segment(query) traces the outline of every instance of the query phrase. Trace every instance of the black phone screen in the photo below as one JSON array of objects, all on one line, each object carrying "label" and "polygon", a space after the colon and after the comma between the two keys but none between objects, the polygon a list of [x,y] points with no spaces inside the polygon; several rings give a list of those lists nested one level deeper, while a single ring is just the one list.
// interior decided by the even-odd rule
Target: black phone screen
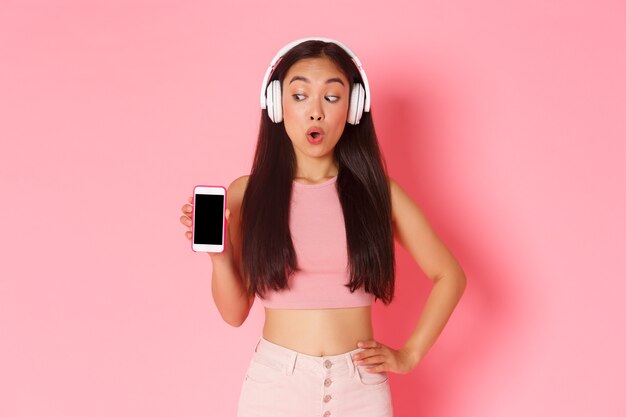
[{"label": "black phone screen", "polygon": [[194,244],[199,244],[222,245],[223,227],[223,217],[224,195],[216,195],[196,194],[195,198],[194,239]]}]

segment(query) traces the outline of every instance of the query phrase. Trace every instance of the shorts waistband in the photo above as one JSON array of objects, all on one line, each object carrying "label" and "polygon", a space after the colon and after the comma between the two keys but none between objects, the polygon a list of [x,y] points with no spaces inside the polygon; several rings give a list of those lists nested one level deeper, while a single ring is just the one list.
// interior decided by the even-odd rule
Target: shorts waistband
[{"label": "shorts waistband", "polygon": [[335,355],[317,356],[308,355],[273,343],[262,337],[261,336],[255,348],[255,356],[257,361],[270,361],[266,364],[278,366],[285,371],[287,375],[291,375],[295,369],[304,369],[330,376],[335,375],[348,374],[350,377],[354,375],[355,369],[355,364],[352,355],[363,350],[361,347],[344,353]]}]

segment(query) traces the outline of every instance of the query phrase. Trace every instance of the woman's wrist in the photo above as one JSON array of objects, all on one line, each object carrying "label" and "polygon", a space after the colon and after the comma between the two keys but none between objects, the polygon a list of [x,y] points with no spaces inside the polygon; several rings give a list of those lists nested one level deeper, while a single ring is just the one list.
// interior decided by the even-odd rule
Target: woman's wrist
[{"label": "woman's wrist", "polygon": [[233,261],[230,253],[226,251],[219,253],[209,253],[213,266],[213,268],[218,268],[220,269],[225,268],[232,269]]}]

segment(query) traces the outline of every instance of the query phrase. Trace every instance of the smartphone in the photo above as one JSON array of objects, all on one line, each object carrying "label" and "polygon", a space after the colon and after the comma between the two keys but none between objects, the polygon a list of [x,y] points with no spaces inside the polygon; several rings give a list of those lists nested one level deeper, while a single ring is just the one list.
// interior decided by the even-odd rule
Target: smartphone
[{"label": "smartphone", "polygon": [[194,188],[194,194],[192,225],[192,250],[199,252],[223,252],[224,248],[226,195],[226,189],[221,186],[213,186],[199,185]]}]

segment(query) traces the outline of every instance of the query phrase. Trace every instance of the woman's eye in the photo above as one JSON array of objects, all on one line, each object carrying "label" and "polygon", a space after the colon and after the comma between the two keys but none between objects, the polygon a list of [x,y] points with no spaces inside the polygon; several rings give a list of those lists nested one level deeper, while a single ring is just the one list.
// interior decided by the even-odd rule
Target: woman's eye
[{"label": "woman's eye", "polygon": [[339,100],[341,98],[337,96],[326,96],[327,101],[331,102],[335,102]]},{"label": "woman's eye", "polygon": [[304,99],[306,97],[302,94],[293,94],[292,96],[296,101],[300,101]]}]

